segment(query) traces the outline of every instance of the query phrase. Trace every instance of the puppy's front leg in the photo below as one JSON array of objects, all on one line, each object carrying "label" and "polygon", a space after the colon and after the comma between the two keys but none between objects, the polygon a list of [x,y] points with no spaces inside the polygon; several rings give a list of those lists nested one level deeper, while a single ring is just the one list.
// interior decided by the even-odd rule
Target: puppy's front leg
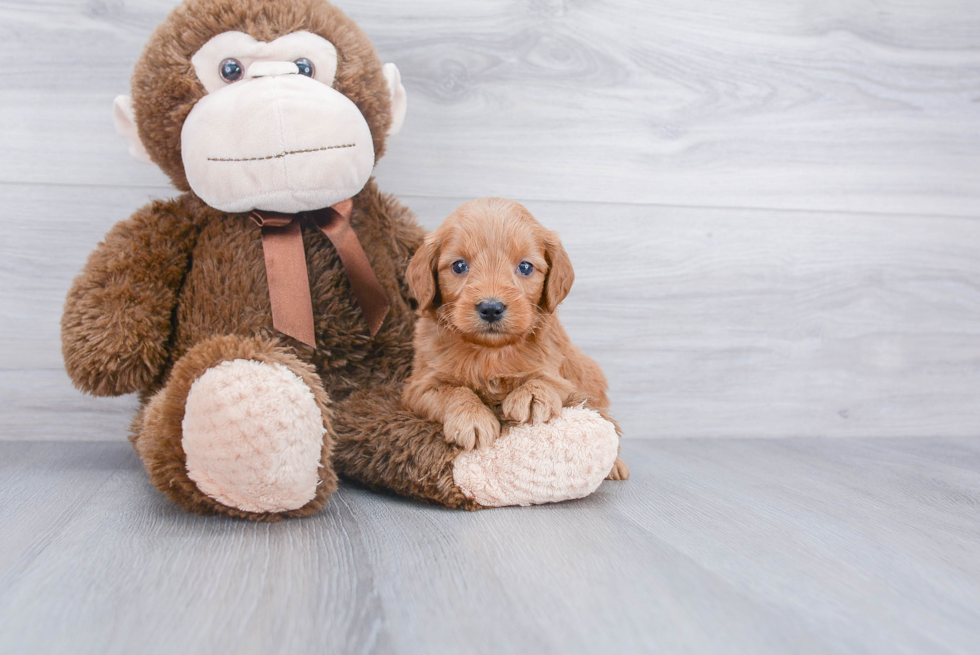
[{"label": "puppy's front leg", "polygon": [[472,449],[477,445],[481,448],[489,447],[500,435],[501,425],[494,413],[472,390],[464,387],[458,387],[453,390],[458,392],[448,401],[443,422],[445,435],[448,441],[455,443],[467,450]]},{"label": "puppy's front leg", "polygon": [[511,391],[500,405],[504,418],[520,423],[532,422],[536,424],[546,422],[560,415],[564,401],[568,396],[570,390],[564,380],[557,381],[537,378],[528,381]]},{"label": "puppy's front leg", "polygon": [[447,441],[458,445],[469,451],[478,445],[482,448],[490,446],[500,434],[501,427],[499,421],[491,409],[469,388],[447,385],[440,385],[429,387],[409,383],[403,397],[405,405],[425,418],[442,423],[444,435]]}]

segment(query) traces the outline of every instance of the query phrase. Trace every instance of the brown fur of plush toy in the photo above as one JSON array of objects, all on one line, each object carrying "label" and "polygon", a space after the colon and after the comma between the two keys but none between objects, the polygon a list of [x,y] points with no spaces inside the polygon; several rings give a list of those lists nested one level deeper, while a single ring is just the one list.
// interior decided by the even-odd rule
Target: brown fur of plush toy
[{"label": "brown fur of plush toy", "polygon": [[[62,323],[63,352],[69,376],[80,389],[100,396],[139,392],[141,408],[133,423],[131,439],[155,487],[186,510],[270,521],[313,513],[326,503],[339,475],[425,501],[472,510],[486,504],[550,502],[582,497],[596,489],[619,442],[614,424],[604,422],[605,409],[573,408],[563,410],[563,429],[526,433],[523,441],[501,439],[493,446],[510,468],[502,473],[468,459],[458,446],[445,442],[440,423],[423,420],[400,405],[401,390],[411,370],[414,316],[404,272],[424,236],[411,213],[369,180],[354,197],[350,223],[391,306],[380,331],[371,338],[335,247],[305,213],[292,215],[300,227],[312,302],[316,350],[273,329],[262,230],[246,215],[219,211],[192,192],[182,164],[182,124],[205,93],[190,59],[212,37],[231,31],[245,32],[261,42],[298,31],[309,31],[336,45],[338,67],[332,90],[351,99],[369,128],[376,161],[382,154],[389,125],[400,122],[404,97],[395,69],[384,70],[365,34],[326,0],[187,0],[154,32],[135,69],[132,102],[117,103],[117,123],[134,153],[147,154],[168,174],[183,196],[151,203],[114,227],[91,256],[69,292]],[[262,129],[285,129],[266,120],[241,134],[267,136]],[[312,150],[282,151],[282,157],[335,150],[327,143]],[[278,61],[280,74],[300,75],[290,61]],[[339,187],[346,195],[365,182],[369,169],[352,185]],[[306,83],[297,77],[282,85],[301,90]],[[288,174],[282,172],[283,190],[295,192]],[[301,192],[330,190],[329,180]],[[259,160],[278,159],[276,152],[259,153]],[[468,486],[457,486],[456,472],[462,472]],[[595,467],[595,452],[610,455]],[[305,159],[315,171],[323,159]],[[209,126],[220,131],[222,113]],[[243,168],[242,174],[259,176],[255,168]],[[308,212],[324,207],[299,203]],[[547,442],[547,450],[524,447]],[[261,180],[276,179],[265,168]],[[565,404],[582,402],[572,394]]]},{"label": "brown fur of plush toy", "polygon": [[[453,462],[460,449],[447,443],[440,423],[421,420],[401,403],[401,384],[362,390],[335,404],[334,429],[339,437],[333,454],[335,466],[344,475],[378,489],[387,489],[418,500],[438,503],[452,508],[472,510],[479,509],[480,505],[464,496],[456,485],[453,475]],[[378,417],[366,422],[365,417]]]},{"label": "brown fur of plush toy", "polygon": [[164,389],[152,397],[133,421],[132,440],[152,479],[170,482],[157,485],[168,498],[198,513],[207,512],[213,508],[214,500],[202,493],[188,475],[181,445],[182,431],[181,427],[186,401],[192,385],[205,371],[226,361],[242,359],[283,365],[303,380],[313,393],[327,432],[321,451],[320,484],[312,501],[300,509],[275,514],[247,512],[234,508],[226,508],[225,514],[257,520],[276,520],[281,516],[292,517],[309,515],[320,509],[337,487],[337,479],[332,466],[331,455],[334,441],[330,421],[329,399],[314,368],[273,340],[254,337],[219,336],[204,340],[193,347],[175,366]]},{"label": "brown fur of plush toy", "polygon": [[[476,508],[452,483],[452,460],[456,452],[441,439],[441,426],[418,419],[399,407],[400,386],[411,370],[413,317],[404,271],[424,235],[411,213],[371,182],[354,198],[352,225],[392,306],[378,335],[369,337],[338,255],[325,235],[303,219],[302,230],[315,319],[316,351],[273,330],[260,229],[245,215],[225,214],[206,205],[189,190],[180,159],[180,133],[183,120],[204,91],[189,67],[191,55],[211,37],[226,30],[244,31],[263,41],[297,30],[309,30],[335,43],[340,59],[335,87],[356,102],[370,125],[377,157],[381,156],[390,119],[388,93],[377,56],[365,35],[335,7],[319,0],[293,0],[287,4],[256,0],[191,0],[175,9],[146,45],[133,77],[134,104],[140,132],[149,153],[184,194],[171,200],[153,202],[113,228],[91,256],[68,294],[62,325],[63,351],[68,373],[78,388],[100,396],[139,392],[142,406],[133,424],[132,441],[155,486],[186,510],[268,520],[316,512],[336,486],[334,470],[375,486],[454,507]],[[202,493],[188,477],[181,439],[181,421],[190,385],[203,370],[234,358],[280,364],[305,382],[313,393],[329,434],[323,445],[321,483],[309,504],[289,512],[249,512],[225,505]]]}]

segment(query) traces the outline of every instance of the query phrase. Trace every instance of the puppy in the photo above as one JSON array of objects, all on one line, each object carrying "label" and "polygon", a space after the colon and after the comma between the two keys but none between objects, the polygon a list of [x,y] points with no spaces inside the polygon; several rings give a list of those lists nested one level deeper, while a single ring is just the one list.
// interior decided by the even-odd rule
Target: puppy
[{"label": "puppy", "polygon": [[[571,263],[556,233],[546,230],[522,205],[505,199],[489,198],[466,202],[424,241],[407,268],[407,282],[418,304],[414,367],[403,394],[403,404],[423,417],[443,423],[446,439],[466,449],[489,446],[500,434],[502,421],[543,423],[559,415],[564,405],[581,402],[603,413],[608,408],[607,383],[599,365],[571,343],[554,312],[572,287],[574,275]],[[617,459],[608,479],[627,479],[629,472],[624,461]]]}]

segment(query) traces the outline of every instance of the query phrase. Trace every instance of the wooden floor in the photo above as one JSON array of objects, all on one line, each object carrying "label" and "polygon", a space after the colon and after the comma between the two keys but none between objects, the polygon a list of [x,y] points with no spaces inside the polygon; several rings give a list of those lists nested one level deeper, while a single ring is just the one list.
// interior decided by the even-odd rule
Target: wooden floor
[{"label": "wooden floor", "polygon": [[548,506],[457,513],[344,485],[321,515],[271,525],[182,514],[151,487],[128,445],[117,443],[0,443],[0,653],[626,653],[930,653],[976,654],[980,634],[980,441],[961,439],[746,440],[633,440],[623,445],[634,476],[625,483],[608,482],[586,500]]}]

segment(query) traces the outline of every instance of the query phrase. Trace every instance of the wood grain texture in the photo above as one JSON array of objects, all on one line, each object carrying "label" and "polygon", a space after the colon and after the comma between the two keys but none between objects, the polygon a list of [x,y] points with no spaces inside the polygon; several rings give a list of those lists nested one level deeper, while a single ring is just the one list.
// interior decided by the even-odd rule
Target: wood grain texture
[{"label": "wood grain texture", "polygon": [[151,488],[127,444],[0,444],[0,652],[197,653],[501,653],[973,653],[980,636],[980,450],[977,440],[734,440],[627,441],[623,449],[634,475],[628,483],[607,483],[583,501],[531,508],[455,512],[343,486],[323,514],[274,525],[193,516],[179,512]]},{"label": "wood grain texture", "polygon": [[[411,99],[407,122],[379,171],[384,188],[403,195],[468,197],[496,195],[538,199],[964,215],[977,216],[980,206],[976,172],[980,166],[980,5],[970,0],[885,0],[878,2],[751,2],[618,0],[605,2],[484,0],[470,2],[377,0],[340,3],[375,41],[383,58],[399,64]],[[131,163],[113,132],[110,111],[113,95],[126,92],[133,64],[151,30],[175,3],[171,1],[10,0],[1,3],[0,138],[7,154],[0,166],[0,181],[102,185],[167,185],[159,171]]]},{"label": "wood grain texture", "polygon": [[129,427],[138,406],[135,394],[114,398],[97,398],[85,395],[73,387],[64,370],[0,370],[0,441],[124,441],[128,438]]},{"label": "wood grain texture", "polygon": [[[561,317],[574,340],[603,365],[612,384],[613,411],[628,434],[622,451],[634,475],[576,503],[462,514],[344,485],[321,515],[271,526],[186,515],[153,490],[128,444],[77,441],[124,440],[135,398],[92,399],[73,390],[62,369],[57,325],[68,284],[105,231],[150,199],[173,193],[160,171],[131,161],[111,125],[111,99],[124,92],[143,42],[175,0],[0,0],[0,205],[0,624],[0,653],[609,653],[975,653],[980,636],[980,441],[980,418],[980,4],[966,0],[789,1],[445,0],[338,2],[401,69],[411,103],[405,126],[378,170],[380,186],[400,196],[430,229],[468,198],[495,194],[522,200],[548,226],[561,232],[578,277]],[[935,437],[923,439],[646,439],[647,437]]]},{"label": "wood grain texture", "polygon": [[[526,201],[529,208],[545,225],[560,232],[576,268],[577,281],[560,314],[573,339],[601,363],[610,381],[613,410],[630,438],[712,436],[977,436],[980,419],[980,221],[953,217],[884,217],[841,214]],[[50,196],[34,185],[8,185],[6,206],[26,220],[10,225],[0,255],[7,281],[0,289],[0,372],[0,435],[7,439],[125,438],[124,418],[133,400],[110,401],[85,398],[72,389],[62,371],[58,326],[64,294],[85,258],[109,227],[149,199],[155,190],[70,187]],[[437,226],[462,199],[403,198],[428,229]]]},{"label": "wood grain texture", "polygon": [[[525,201],[545,223],[561,232],[575,261],[578,282],[562,313],[573,336],[608,371],[615,411],[630,437],[749,436],[976,436],[980,430],[980,272],[976,244],[980,242],[980,5],[964,0],[885,0],[881,2],[647,2],[473,1],[339,2],[372,36],[382,56],[400,65],[411,98],[408,121],[377,172],[382,188],[399,194],[431,229],[465,199],[494,193]],[[133,400],[99,401],[76,395],[62,374],[58,326],[65,291],[87,256],[107,229],[150,199],[173,193],[160,171],[131,161],[111,125],[111,100],[127,89],[133,63],[150,32],[174,1],[0,0],[0,139],[7,155],[0,163],[0,335],[0,439],[125,438],[120,426]]]},{"label": "wood grain texture", "polygon": [[[822,213],[704,209],[527,201],[528,208],[548,226],[559,231],[576,268],[576,283],[560,314],[573,340],[601,363],[610,381],[613,409],[628,437],[785,436],[979,436],[980,428],[980,222],[970,219],[930,217],[879,217]],[[442,215],[456,202],[438,201],[443,211],[431,211],[423,201],[412,202],[422,216]]]}]

